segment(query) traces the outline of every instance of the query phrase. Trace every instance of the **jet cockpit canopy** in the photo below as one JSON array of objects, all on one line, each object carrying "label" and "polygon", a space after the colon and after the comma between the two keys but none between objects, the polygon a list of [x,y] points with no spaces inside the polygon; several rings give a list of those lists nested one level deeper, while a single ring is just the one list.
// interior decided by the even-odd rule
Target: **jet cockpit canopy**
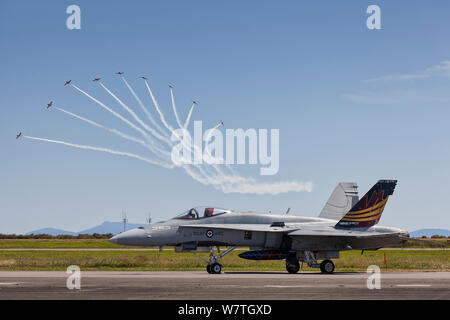
[{"label": "jet cockpit canopy", "polygon": [[175,219],[197,219],[206,218],[226,213],[232,212],[232,210],[227,209],[208,206],[198,206],[200,207],[195,207],[188,210],[182,213],[175,217]]}]

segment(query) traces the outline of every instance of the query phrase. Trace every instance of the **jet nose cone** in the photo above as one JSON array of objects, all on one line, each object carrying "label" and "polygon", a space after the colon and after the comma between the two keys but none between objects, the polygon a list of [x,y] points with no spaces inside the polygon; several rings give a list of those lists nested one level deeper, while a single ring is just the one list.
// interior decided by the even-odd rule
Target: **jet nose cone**
[{"label": "jet nose cone", "polygon": [[118,235],[116,235],[114,236],[107,240],[110,242],[116,244],[118,243]]},{"label": "jet nose cone", "polygon": [[147,237],[146,232],[142,229],[136,228],[138,229],[133,229],[116,235],[109,239],[109,242],[117,244],[126,245],[145,245],[145,241]]},{"label": "jet nose cone", "polygon": [[403,229],[398,229],[398,237],[401,239],[405,241],[410,238],[409,232]]}]

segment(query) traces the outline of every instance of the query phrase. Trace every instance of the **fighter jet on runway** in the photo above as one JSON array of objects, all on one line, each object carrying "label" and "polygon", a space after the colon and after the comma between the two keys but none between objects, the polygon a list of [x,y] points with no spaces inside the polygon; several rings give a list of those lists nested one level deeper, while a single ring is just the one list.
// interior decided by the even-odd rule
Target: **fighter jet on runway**
[{"label": "fighter jet on runway", "polygon": [[[124,232],[112,237],[110,241],[118,244],[138,246],[175,246],[176,251],[199,251],[209,248],[210,256],[207,267],[208,273],[221,273],[222,266],[219,264],[219,260],[238,246],[248,247],[251,249],[238,255],[242,258],[253,260],[285,260],[288,273],[297,273],[300,268],[299,261],[305,261],[310,267],[319,268],[322,273],[334,273],[334,263],[329,259],[338,258],[341,250],[376,250],[382,247],[398,244],[406,240],[409,236],[408,232],[399,228],[377,226],[389,196],[393,194],[397,180],[380,180],[359,200],[356,183],[338,183],[318,218],[311,217],[250,212],[240,212],[212,207],[201,207],[193,208],[171,219]],[[220,254],[219,246],[230,246]],[[218,255],[215,254],[214,246],[217,246]],[[318,260],[323,260],[319,265]]]}]

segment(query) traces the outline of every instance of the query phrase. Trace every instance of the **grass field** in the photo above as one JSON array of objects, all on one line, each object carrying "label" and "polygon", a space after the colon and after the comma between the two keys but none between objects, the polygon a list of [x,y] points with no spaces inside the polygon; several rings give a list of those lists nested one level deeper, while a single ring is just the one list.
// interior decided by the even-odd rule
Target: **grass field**
[{"label": "grass field", "polygon": [[430,239],[411,239],[401,245],[401,247],[406,248],[450,248],[450,239],[448,238],[434,238]]},{"label": "grass field", "polygon": [[[91,248],[143,248],[139,247],[122,246],[108,242],[107,239],[0,239],[0,249],[17,248]],[[444,239],[436,239],[418,240],[410,239],[400,247],[407,248],[450,248],[450,239],[442,238]]]},{"label": "grass field", "polygon": [[[177,253],[173,251],[86,251],[4,251],[0,252],[0,270],[65,270],[70,265],[77,265],[83,270],[190,270],[205,270],[205,263],[194,253]],[[341,252],[341,259],[335,259],[336,271],[365,271],[369,265],[377,265],[384,270],[401,270],[412,271],[417,270],[438,271],[450,271],[450,250],[416,250],[412,251],[400,250],[367,251],[362,256],[360,251],[351,251]],[[225,270],[285,270],[284,261],[251,261],[242,259],[237,256],[241,251],[235,251],[221,260]],[[384,264],[384,256],[386,252],[387,264]],[[207,257],[207,253],[202,253],[202,257]],[[304,270],[311,270],[304,265]]]},{"label": "grass field", "polygon": [[[20,251],[0,251],[0,270],[65,270],[70,264],[78,265],[84,270],[204,270],[206,264],[194,253],[176,253],[172,251],[95,251],[97,249],[111,249],[134,248],[110,243],[105,239],[28,239],[0,240],[0,249],[24,249]],[[416,250],[412,251],[400,250],[380,250],[378,251],[366,251],[362,256],[360,251],[348,251],[340,253],[342,258],[334,260],[337,270],[345,271],[354,270],[365,270],[370,265],[374,264],[388,270],[443,270],[450,271],[450,250]],[[226,270],[285,270],[284,261],[251,261],[242,259],[237,256],[241,251],[235,251],[220,261]],[[430,239],[425,242],[410,240],[401,247],[407,248],[449,248],[449,239]],[[63,251],[64,249],[93,249],[94,251]],[[57,251],[34,251],[26,249],[57,249]],[[385,252],[387,257],[387,265],[384,264],[384,256]],[[207,257],[208,253],[202,253],[202,257]],[[311,270],[304,265],[304,270]]]},{"label": "grass field", "polygon": [[2,239],[0,242],[0,249],[15,248],[131,248],[128,246],[122,246],[108,242],[106,239],[42,239]]}]

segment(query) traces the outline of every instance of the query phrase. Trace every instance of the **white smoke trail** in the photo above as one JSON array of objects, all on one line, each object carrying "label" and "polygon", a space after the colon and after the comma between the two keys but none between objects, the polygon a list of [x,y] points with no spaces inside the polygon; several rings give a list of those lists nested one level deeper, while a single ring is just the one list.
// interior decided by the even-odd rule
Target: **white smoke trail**
[{"label": "white smoke trail", "polygon": [[[239,193],[264,194],[269,194],[276,195],[280,193],[304,191],[312,191],[312,182],[300,183],[294,181],[290,182],[264,183],[257,183],[251,179],[247,179],[246,182],[233,185],[214,184],[213,186],[217,189],[221,190],[225,193]],[[169,165],[165,163],[157,161],[132,153],[113,150],[105,148],[75,144],[63,141],[29,136],[24,135],[23,138],[40,141],[64,145],[75,148],[102,152],[134,158],[148,163],[154,165],[156,165],[170,169],[174,167],[173,165]],[[204,179],[193,173],[189,169],[185,170],[196,180],[203,184],[209,184]]]},{"label": "white smoke trail", "polygon": [[145,136],[146,134],[143,130],[132,123],[127,119],[122,116],[108,107],[100,101],[90,95],[75,85],[72,84],[72,88],[73,87],[85,95],[103,108],[108,111],[128,125]]},{"label": "white smoke trail", "polygon": [[230,173],[225,173],[217,163],[213,162],[212,165],[217,172],[220,177],[221,181],[228,183],[238,183],[245,182],[248,180],[240,176],[233,169],[229,164],[225,163],[225,160],[222,158],[212,157],[209,147],[209,141],[212,135],[219,127],[223,125],[222,121],[215,126],[207,131],[208,133],[205,139],[205,150],[209,158],[216,161],[223,163]]},{"label": "white smoke trail", "polygon": [[[176,133],[174,128],[167,122],[160,108],[158,103],[153,94],[147,80],[144,79],[145,84],[151,98],[154,106],[156,110],[160,117],[160,119],[163,124],[171,133],[172,134],[185,145],[184,140],[180,138],[178,134]],[[208,181],[207,185],[212,183],[214,178],[211,178],[210,173],[205,172],[205,170],[198,165],[194,165],[207,180]],[[194,152],[200,152],[198,148],[194,143]],[[186,166],[183,166],[186,171]]]},{"label": "white smoke trail", "polygon": [[[145,139],[151,143],[153,142],[145,131],[138,127],[127,119],[122,116],[113,110],[111,109],[103,103],[90,95],[75,85],[70,85],[99,105],[103,108],[111,113],[116,117],[140,133]],[[157,155],[162,154],[168,157],[169,153],[166,151],[161,149],[154,144],[148,147]]]},{"label": "white smoke trail", "polygon": [[162,129],[154,119],[150,112],[148,110],[142,102],[140,98],[138,96],[133,88],[129,84],[125,78],[126,77],[122,77],[123,82],[124,82],[138,103],[145,114],[150,121],[157,129],[163,135],[167,138],[168,138],[167,132]]},{"label": "white smoke trail", "polygon": [[151,151],[146,142],[138,138],[131,136],[128,135],[116,129],[113,129],[100,124],[94,121],[90,120],[78,115],[61,108],[57,107],[53,108],[57,110],[67,114],[78,119],[88,123],[94,126],[102,129],[115,134],[123,138],[140,144]]},{"label": "white smoke trail", "polygon": [[205,138],[205,150],[208,156],[212,160],[219,161],[223,161],[223,157],[222,159],[218,159],[217,157],[213,157],[211,154],[209,147],[209,141],[211,137],[215,130],[217,130],[222,124],[222,122],[219,122],[217,125],[207,131],[208,133],[206,137]]},{"label": "white smoke trail", "polygon": [[[112,92],[102,83],[99,84],[104,88],[105,92],[106,91],[127,111],[142,127],[148,131],[157,138],[169,144],[171,144],[170,143],[167,138],[163,137],[152,128],[148,126],[137,116],[135,112],[124,103]],[[156,142],[152,139],[151,143],[156,144]],[[151,139],[147,134],[146,136]]]},{"label": "white smoke trail", "polygon": [[[310,192],[312,189],[312,182],[307,182],[286,181],[270,183],[260,183],[251,178],[246,178],[234,173],[234,170],[227,164],[225,165],[232,173],[225,173],[219,165],[215,164],[205,166],[197,164],[191,165],[182,165],[181,168],[191,177],[195,180],[205,185],[211,185],[212,187],[225,193],[271,194],[275,195],[280,193],[305,191]],[[109,128],[90,120],[60,108],[57,109],[88,123],[114,133],[120,136],[135,142],[144,143],[156,156],[166,155],[170,155],[169,151],[160,149],[152,138],[145,131],[98,100],[73,84],[73,87],[119,119],[140,133],[149,143],[122,133],[118,130]],[[158,161],[133,153],[117,151],[105,148],[75,144],[63,141],[26,136],[25,138],[60,144],[76,148],[103,152],[130,157],[144,161],[151,164],[171,169],[176,166],[171,163]],[[163,128],[167,129],[184,144],[173,127],[167,122],[153,94],[147,81],[145,81],[146,86],[156,110],[164,127],[159,127],[155,121],[150,120],[151,115],[145,107],[133,89],[123,77],[123,80],[147,116],[150,115],[149,119],[152,123],[161,133],[159,137],[164,137],[168,146],[171,147],[175,144],[168,140],[169,136]],[[104,89],[145,129],[152,133],[148,128],[154,129],[147,125],[136,115],[132,109],[127,106],[105,86],[101,84]],[[190,110],[185,123],[182,127],[177,112],[172,87],[170,91],[172,107],[179,127],[185,130],[188,126],[195,106],[193,105]],[[206,137],[206,151],[210,156],[211,154],[207,144],[213,133],[220,125],[220,123],[210,130]],[[203,152],[194,144],[194,155],[198,152]],[[158,135],[153,136],[158,139]]]},{"label": "white smoke trail", "polygon": [[147,80],[144,80],[147,89],[152,100],[154,106],[160,118],[160,119],[164,126],[172,132],[175,130],[167,123],[163,113],[161,111],[158,103],[154,96],[148,83]]},{"label": "white smoke trail", "polygon": [[171,103],[172,107],[176,120],[177,124],[178,124],[179,128],[183,128],[182,127],[177,111],[175,104],[173,92],[173,88],[170,86],[169,85],[171,99]]},{"label": "white smoke trail", "polygon": [[191,115],[192,117],[193,110],[196,104],[194,103],[193,103],[190,109],[184,125],[183,128],[186,129],[187,129],[188,126],[190,121]]},{"label": "white smoke trail", "polygon": [[[216,172],[212,172],[202,167],[198,164],[193,164],[206,179],[203,183],[209,185],[213,185],[217,183],[221,183],[229,181],[231,178],[231,181],[235,182],[239,181],[239,178],[225,176],[216,165],[211,166],[205,168],[211,168],[216,170]],[[148,91],[156,110],[160,117],[160,119],[164,126],[180,141],[185,145],[184,142],[175,131],[175,130],[166,120],[163,113],[160,108],[158,103],[153,94],[147,80],[144,80]],[[172,104],[172,107],[178,123],[181,127],[175,106],[174,97],[172,92],[172,88],[170,88]],[[202,154],[202,151],[194,143],[194,158],[196,154]],[[185,164],[183,167],[187,172],[188,174],[192,176],[192,170],[188,169],[188,168]]]},{"label": "white smoke trail", "polygon": [[75,148],[96,151],[104,152],[117,155],[125,156],[141,160],[151,164],[167,168],[169,169],[175,166],[172,164],[168,164],[163,162],[157,161],[132,153],[113,150],[99,147],[84,145],[75,144],[63,141],[36,137],[28,136],[22,136],[25,138],[40,141],[48,142],[52,143],[59,144]]}]

